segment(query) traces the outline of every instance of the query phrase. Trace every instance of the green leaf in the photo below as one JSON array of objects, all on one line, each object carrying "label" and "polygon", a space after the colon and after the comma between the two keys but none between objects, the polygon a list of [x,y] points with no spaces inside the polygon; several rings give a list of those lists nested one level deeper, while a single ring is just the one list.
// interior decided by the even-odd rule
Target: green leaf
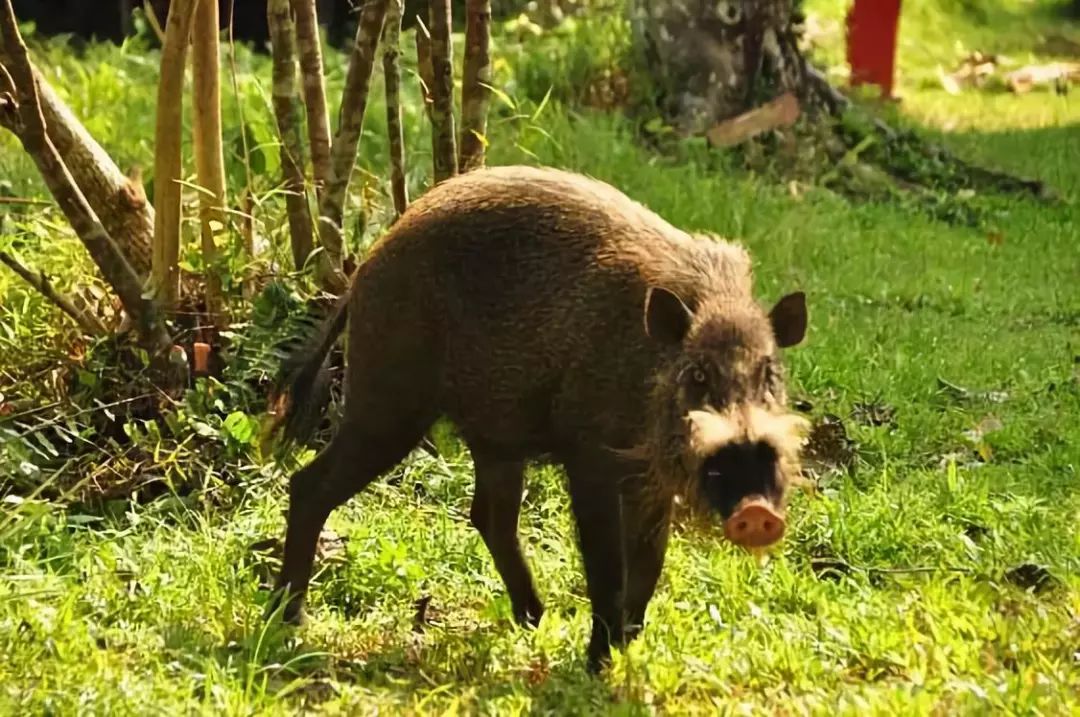
[{"label": "green leaf", "polygon": [[237,411],[230,414],[225,420],[223,424],[223,428],[229,437],[241,444],[249,444],[256,433],[256,428],[255,423],[247,414]]}]

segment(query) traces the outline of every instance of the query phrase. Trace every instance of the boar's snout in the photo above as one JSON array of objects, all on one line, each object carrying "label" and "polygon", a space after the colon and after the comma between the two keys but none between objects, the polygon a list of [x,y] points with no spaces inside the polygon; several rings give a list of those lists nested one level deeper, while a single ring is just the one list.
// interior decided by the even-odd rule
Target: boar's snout
[{"label": "boar's snout", "polygon": [[782,456],[784,436],[774,431],[759,430],[775,420],[766,418],[763,413],[755,420],[755,411],[720,414],[710,411],[691,411],[688,417],[690,425],[690,447],[697,463],[701,492],[709,505],[721,518],[725,537],[735,544],[751,549],[768,547],[778,542],[786,531],[784,502],[789,479]]},{"label": "boar's snout", "polygon": [[743,499],[730,517],[725,520],[723,526],[725,537],[733,543],[746,548],[761,548],[771,546],[783,537],[786,527],[786,519],[765,497],[754,495]]}]

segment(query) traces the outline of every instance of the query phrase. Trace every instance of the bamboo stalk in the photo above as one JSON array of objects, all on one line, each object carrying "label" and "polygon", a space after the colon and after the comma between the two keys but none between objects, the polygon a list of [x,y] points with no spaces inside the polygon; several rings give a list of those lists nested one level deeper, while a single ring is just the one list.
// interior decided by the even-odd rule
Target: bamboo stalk
[{"label": "bamboo stalk", "polygon": [[491,5],[489,0],[466,0],[466,25],[461,102],[462,120],[459,163],[462,173],[483,166],[485,157],[486,128],[491,78],[490,35]]},{"label": "bamboo stalk", "polygon": [[193,34],[193,134],[198,184],[207,191],[199,193],[200,213],[201,245],[205,270],[205,288],[206,308],[215,329],[222,330],[228,324],[218,264],[218,253],[215,241],[215,227],[219,230],[225,227],[226,186],[223,149],[220,92],[219,17],[217,0],[202,0],[195,11]]},{"label": "bamboo stalk", "polygon": [[319,232],[323,251],[320,262],[320,275],[325,286],[333,292],[343,292],[347,282],[342,270],[343,248],[343,230],[342,226],[345,200],[355,161],[363,124],[375,55],[385,16],[387,0],[368,0],[361,11],[357,32],[351,55],[342,98],[340,122],[332,144],[330,178],[320,204]]},{"label": "bamboo stalk", "polygon": [[316,195],[320,199],[330,177],[330,158],[331,154],[330,125],[327,107],[322,52],[317,17],[316,0],[290,0],[295,20],[295,32],[302,78],[302,86],[307,118],[308,133]]},{"label": "bamboo stalk", "polygon": [[273,61],[272,100],[281,140],[281,165],[286,192],[286,200],[291,246],[295,268],[301,271],[313,249],[312,222],[305,189],[304,163],[300,111],[297,95],[297,72],[295,28],[289,0],[268,0],[268,24],[270,32]]},{"label": "bamboo stalk", "polygon": [[404,148],[400,94],[400,70],[399,66],[400,46],[400,35],[403,7],[403,0],[389,0],[389,4],[383,30],[382,42],[390,164],[391,172],[391,192],[397,216],[401,215],[407,208],[408,200],[405,173]]},{"label": "bamboo stalk", "polygon": [[457,157],[453,108],[453,53],[450,29],[451,19],[451,0],[431,0],[429,11],[431,28],[431,52],[433,79],[432,94],[432,141],[434,172],[434,179],[437,183],[455,175],[457,171]]},{"label": "bamboo stalk", "polygon": [[166,21],[165,42],[162,49],[156,111],[154,181],[155,185],[155,226],[153,252],[153,277],[155,290],[166,309],[174,309],[178,295],[179,275],[178,265],[181,222],[181,183],[182,162],[181,147],[184,73],[188,43],[198,0],[173,0]]}]

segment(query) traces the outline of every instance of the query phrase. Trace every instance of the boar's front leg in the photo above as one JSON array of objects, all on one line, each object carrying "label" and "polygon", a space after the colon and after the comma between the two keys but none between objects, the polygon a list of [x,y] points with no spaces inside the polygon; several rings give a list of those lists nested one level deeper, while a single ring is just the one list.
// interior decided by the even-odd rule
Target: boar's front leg
[{"label": "boar's front leg", "polygon": [[543,606],[537,594],[532,576],[523,556],[518,536],[518,523],[524,483],[524,462],[517,460],[503,460],[470,445],[474,465],[476,484],[470,515],[471,522],[483,538],[509,594],[515,621],[524,626],[537,626],[543,613]]},{"label": "boar's front leg", "polygon": [[621,500],[619,491],[620,471],[618,462],[608,457],[583,454],[566,463],[573,514],[578,527],[580,546],[592,612],[592,629],[587,654],[589,672],[597,673],[609,660],[611,646],[624,644],[625,631],[625,595],[626,577],[622,538]]},{"label": "boar's front leg", "polygon": [[623,507],[624,541],[627,570],[626,623],[627,642],[634,639],[643,629],[646,610],[653,595],[663,567],[669,534],[671,514],[671,500],[665,497],[646,494],[637,487],[631,487],[624,491]]}]

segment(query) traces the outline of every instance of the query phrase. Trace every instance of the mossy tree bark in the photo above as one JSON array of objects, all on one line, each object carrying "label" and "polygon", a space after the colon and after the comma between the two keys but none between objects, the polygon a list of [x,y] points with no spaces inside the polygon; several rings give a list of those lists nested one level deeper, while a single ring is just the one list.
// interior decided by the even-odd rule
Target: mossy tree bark
[{"label": "mossy tree bark", "polygon": [[699,134],[721,121],[734,117],[760,103],[790,91],[803,100],[807,99],[806,65],[797,45],[796,14],[791,0],[635,0],[635,29],[657,87],[661,107],[682,133]]}]

